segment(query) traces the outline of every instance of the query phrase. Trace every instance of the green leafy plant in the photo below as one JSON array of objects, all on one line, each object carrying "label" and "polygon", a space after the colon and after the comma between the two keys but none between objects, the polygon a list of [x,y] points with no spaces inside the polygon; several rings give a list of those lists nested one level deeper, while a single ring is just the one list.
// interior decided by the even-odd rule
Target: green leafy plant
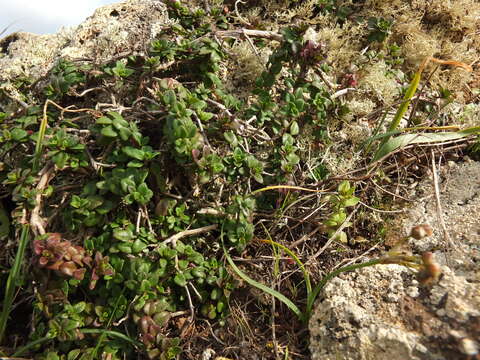
[{"label": "green leafy plant", "polygon": [[44,90],[47,97],[52,99],[63,96],[71,89],[82,83],[86,80],[85,75],[83,70],[87,69],[85,66],[81,69],[73,63],[62,58],[59,62],[52,70],[49,83]]},{"label": "green leafy plant", "polygon": [[49,141],[46,145],[50,150],[47,154],[58,168],[62,169],[68,166],[73,169],[77,169],[80,167],[86,167],[88,164],[87,157],[84,152],[85,146],[79,142],[78,138],[68,134],[63,130],[59,130]]},{"label": "green leafy plant", "polygon": [[100,134],[108,141],[112,141],[115,139],[119,138],[126,143],[130,138],[137,144],[141,144],[141,139],[142,137],[135,123],[126,121],[119,113],[115,112],[109,112],[107,116],[102,116],[96,120],[97,128]]},{"label": "green leafy plant", "polygon": [[105,67],[104,71],[108,74],[116,76],[120,78],[126,78],[133,74],[134,70],[126,66],[125,62],[118,60],[113,67]]},{"label": "green leafy plant", "polygon": [[153,195],[153,193],[145,182],[148,175],[148,170],[140,170],[133,168],[122,169],[116,168],[109,172],[105,172],[104,177],[105,180],[99,181],[96,185],[100,192],[100,194],[105,194],[109,192],[122,197],[124,203],[129,204],[136,202],[140,204],[145,204],[149,202]]},{"label": "green leafy plant", "polygon": [[250,218],[255,207],[255,199],[248,197],[237,196],[233,199],[233,203],[227,207],[226,211],[227,217],[224,223],[224,230],[230,243],[235,245],[238,250],[243,250],[248,243],[253,237],[253,232],[254,228],[251,223]]},{"label": "green leafy plant", "polygon": [[[4,348],[4,356],[27,356],[43,359],[122,359],[137,356],[158,359],[177,359],[185,351],[189,357],[201,356],[197,349],[183,347],[211,335],[227,343],[231,336],[222,336],[251,314],[259,315],[253,326],[271,326],[267,305],[240,288],[251,285],[280,301],[293,312],[274,310],[296,329],[295,315],[306,325],[316,298],[327,281],[342,272],[382,263],[402,263],[421,272],[421,281],[432,279],[433,260],[391,251],[381,258],[336,269],[314,284],[308,259],[298,246],[313,227],[321,241],[342,241],[342,249],[348,247],[347,235],[358,229],[347,222],[349,210],[361,199],[370,203],[371,187],[356,187],[352,181],[336,182],[351,175],[339,174],[337,167],[364,164],[352,148],[345,131],[358,125],[358,112],[345,122],[344,113],[359,93],[349,93],[355,78],[349,69],[350,83],[335,84],[336,79],[346,78],[340,63],[328,64],[329,48],[311,37],[319,13],[325,23],[340,24],[358,20],[350,5],[331,0],[312,2],[289,1],[282,14],[294,24],[275,32],[266,30],[249,11],[243,15],[238,8],[251,8],[251,4],[222,4],[209,1],[205,9],[183,1],[165,1],[171,22],[161,27],[146,53],[84,66],[60,61],[41,82],[22,78],[0,87],[0,175],[1,179],[0,236],[7,239],[1,267],[5,278],[5,295],[0,318],[0,340],[17,348]],[[478,135],[478,129],[432,134],[414,134],[398,129],[398,121],[404,116],[421,77],[417,74],[387,132],[370,138],[369,143],[380,142],[375,161],[409,144],[466,138]],[[390,66],[400,66],[401,47],[385,44],[385,49],[359,55],[351,64],[368,72],[369,62],[382,59]],[[393,29],[388,20],[377,18],[370,23],[371,41],[384,42]],[[264,272],[265,284],[248,276],[250,263],[260,270],[268,268],[273,260],[273,280]],[[11,322],[12,318],[31,309],[29,324]],[[247,297],[249,302],[245,313],[238,317],[237,303]],[[295,12],[310,12],[313,18],[304,21],[292,17]],[[245,75],[231,71],[238,64],[245,65]],[[18,254],[11,262],[8,256],[16,245]],[[261,247],[256,238],[272,235]],[[267,28],[269,8],[261,12]],[[268,280],[274,282],[274,289],[265,285]],[[441,96],[454,98],[443,90]]]},{"label": "green leafy plant", "polygon": [[329,201],[332,205],[332,213],[324,223],[327,228],[327,233],[330,237],[337,233],[335,239],[341,242],[345,243],[348,241],[346,232],[342,229],[339,233],[337,230],[342,225],[344,230],[352,224],[350,223],[345,223],[347,216],[346,209],[356,205],[360,199],[354,196],[355,188],[351,186],[348,181],[342,181],[338,187],[338,194],[332,195],[329,199]]},{"label": "green leafy plant", "polygon": [[383,43],[391,32],[391,28],[393,24],[393,21],[389,19],[372,17],[368,19],[368,28],[370,32],[367,38],[369,42],[376,42]]}]

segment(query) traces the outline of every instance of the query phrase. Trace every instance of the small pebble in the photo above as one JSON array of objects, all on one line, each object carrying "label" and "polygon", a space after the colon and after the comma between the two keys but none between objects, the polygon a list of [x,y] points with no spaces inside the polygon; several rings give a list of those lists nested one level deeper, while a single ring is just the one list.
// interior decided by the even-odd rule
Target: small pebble
[{"label": "small pebble", "polygon": [[479,352],[478,345],[476,342],[469,338],[464,338],[460,340],[459,348],[460,346],[460,351],[465,354],[470,356],[474,356],[478,354]]}]

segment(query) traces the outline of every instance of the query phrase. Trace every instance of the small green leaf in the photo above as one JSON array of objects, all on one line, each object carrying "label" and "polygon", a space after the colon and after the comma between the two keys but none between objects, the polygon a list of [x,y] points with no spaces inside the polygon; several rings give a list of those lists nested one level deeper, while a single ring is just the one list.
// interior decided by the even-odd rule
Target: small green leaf
[{"label": "small green leaf", "polygon": [[132,231],[128,229],[115,228],[113,232],[113,237],[118,240],[126,242],[132,240],[134,236]]},{"label": "small green leaf", "polygon": [[225,140],[229,143],[232,148],[234,148],[238,145],[238,141],[236,135],[232,132],[234,131],[226,131],[225,133],[224,131],[224,136]]},{"label": "small green leaf", "polygon": [[113,124],[114,126],[119,128],[122,127],[128,127],[129,125],[129,123],[117,112],[112,111],[107,114],[112,118],[113,118]]},{"label": "small green leaf", "polygon": [[80,354],[81,352],[81,350],[79,349],[74,349],[69,352],[67,356],[67,360],[76,360]]},{"label": "small green leaf", "polygon": [[137,192],[134,193],[135,200],[141,204],[145,204],[149,202],[153,195],[153,193],[148,187],[145,183],[141,183],[137,189]]},{"label": "small green leaf", "polygon": [[290,133],[293,137],[294,136],[299,134],[299,126],[297,122],[295,121],[293,121],[290,126]]},{"label": "small green leaf", "polygon": [[183,273],[179,273],[174,277],[174,281],[178,286],[185,287],[187,283],[186,284],[186,279]]},{"label": "small green leaf", "polygon": [[127,141],[132,134],[131,130],[127,128],[123,127],[119,129],[120,138],[124,141]]},{"label": "small green leaf", "polygon": [[134,192],[136,188],[136,184],[134,180],[133,181],[132,176],[127,177],[123,178],[120,181],[120,185],[123,192],[128,193]]},{"label": "small green leaf", "polygon": [[221,294],[221,290],[218,288],[216,288],[212,290],[210,296],[211,300],[218,300],[220,298]]},{"label": "small green leaf", "polygon": [[300,159],[299,156],[294,153],[289,153],[286,157],[287,160],[289,164],[295,165],[299,163]]},{"label": "small green leaf", "polygon": [[46,360],[60,360],[60,358],[57,354],[56,352],[48,352],[46,356]]},{"label": "small green leaf", "polygon": [[90,210],[95,209],[104,203],[104,199],[102,196],[96,195],[91,195],[86,198],[86,199],[88,202],[88,209]]},{"label": "small green leaf", "polygon": [[130,168],[140,168],[144,166],[144,163],[140,161],[134,160],[127,162],[127,167]]},{"label": "small green leaf", "polygon": [[15,128],[11,130],[11,134],[12,140],[16,141],[20,141],[26,138],[28,135],[27,131],[24,130],[20,128]]},{"label": "small green leaf", "polygon": [[96,225],[100,222],[101,218],[99,215],[93,212],[92,212],[90,213],[89,213],[87,217],[83,220],[83,224],[88,227],[92,227]]},{"label": "small green leaf", "polygon": [[348,193],[350,189],[350,183],[347,181],[345,180],[341,182],[338,187],[338,192],[343,195],[348,194]]},{"label": "small green leaf", "polygon": [[132,245],[129,243],[119,243],[118,245],[117,243],[118,250],[122,251],[121,252],[129,254],[132,253]]},{"label": "small green leaf", "polygon": [[263,184],[263,176],[260,174],[253,174],[254,179],[258,182],[258,183]]},{"label": "small green leaf", "polygon": [[106,214],[112,210],[114,206],[114,204],[113,202],[109,200],[105,200],[102,205],[97,208],[95,208],[95,211],[99,214],[103,215]]},{"label": "small green leaf", "polygon": [[166,91],[165,91],[162,97],[163,102],[167,105],[173,105],[176,101],[176,96],[173,90],[168,90]]},{"label": "small green leaf", "polygon": [[376,153],[372,161],[376,161],[398,149],[411,144],[424,143],[431,143],[456,140],[480,133],[480,127],[473,127],[461,131],[455,132],[426,133],[411,133],[403,135],[384,141]]},{"label": "small green leaf", "polygon": [[63,152],[59,152],[53,156],[52,159],[56,166],[60,169],[64,169],[66,165],[67,161],[69,157],[67,153]]},{"label": "small green leaf", "polygon": [[112,120],[110,118],[103,116],[101,117],[96,120],[96,124],[101,125],[110,125],[112,124]]},{"label": "small green leaf", "polygon": [[205,278],[206,276],[206,274],[203,268],[199,267],[192,269],[192,274],[194,277],[201,278]]},{"label": "small green leaf", "polygon": [[109,137],[117,137],[117,133],[113,128],[113,127],[109,125],[110,126],[105,127],[101,130],[101,134],[104,136]]},{"label": "small green leaf", "polygon": [[133,253],[138,253],[145,249],[147,246],[147,244],[146,244],[139,239],[138,239],[136,240],[135,240],[132,246],[132,249]]},{"label": "small green leaf", "polygon": [[82,301],[78,303],[73,306],[74,310],[78,313],[80,313],[84,311],[86,307],[86,303],[83,301]]},{"label": "small green leaf", "polygon": [[344,206],[347,207],[353,206],[357,204],[360,200],[359,198],[355,197],[351,197],[344,200]]},{"label": "small green leaf", "polygon": [[198,116],[201,122],[206,122],[211,119],[214,115],[213,113],[201,111],[199,111],[201,110],[197,111]]},{"label": "small green leaf", "polygon": [[125,146],[123,147],[122,148],[122,152],[128,156],[140,161],[144,159],[145,155],[144,151],[141,150],[133,147],[131,146]]}]

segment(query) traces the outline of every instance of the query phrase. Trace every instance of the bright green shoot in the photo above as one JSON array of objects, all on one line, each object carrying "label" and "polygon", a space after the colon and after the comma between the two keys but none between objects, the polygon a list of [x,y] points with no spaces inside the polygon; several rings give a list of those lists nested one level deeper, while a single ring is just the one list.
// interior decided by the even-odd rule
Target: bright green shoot
[{"label": "bright green shoot", "polygon": [[[28,244],[30,236],[30,230],[28,225],[24,225],[23,224],[19,243],[13,266],[10,271],[6,285],[2,311],[0,318],[0,344],[2,343],[5,333],[7,323],[15,295],[15,290],[18,285],[21,269],[26,248]],[[34,156],[34,161],[32,169],[34,173],[38,172],[43,145],[48,119],[46,112],[47,107],[50,100],[47,100],[44,106],[44,115],[41,122]]]},{"label": "bright green shoot", "polygon": [[416,92],[421,79],[421,76],[423,71],[429,62],[434,62],[439,64],[456,66],[464,69],[471,72],[472,68],[471,66],[457,61],[447,61],[441,60],[431,57],[427,57],[422,63],[417,71],[414,76],[404,96],[403,101],[399,107],[387,130],[387,134],[391,134],[386,136],[385,136],[380,144],[379,149],[374,157],[374,161],[380,159],[379,153],[384,153],[384,146],[390,139],[391,135],[395,134],[395,132],[398,128],[401,120],[405,114],[410,104],[412,99]]},{"label": "bright green shoot", "polygon": [[26,248],[29,241],[29,225],[23,225],[18,248],[15,258],[13,266],[10,271],[7,281],[5,291],[5,296],[4,298],[2,312],[0,316],[0,344],[2,343],[5,333],[7,322],[10,314],[13,301],[15,297],[15,290],[19,282],[20,272]]}]

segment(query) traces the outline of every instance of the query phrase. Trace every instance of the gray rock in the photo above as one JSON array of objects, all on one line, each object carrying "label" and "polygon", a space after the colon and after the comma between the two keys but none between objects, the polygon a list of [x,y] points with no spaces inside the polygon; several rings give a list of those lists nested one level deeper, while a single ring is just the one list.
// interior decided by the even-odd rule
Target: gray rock
[{"label": "gray rock", "polygon": [[318,300],[310,321],[310,348],[313,360],[360,359],[420,359],[424,360],[451,359],[470,359],[479,354],[480,325],[480,270],[479,266],[480,228],[480,162],[469,161],[461,164],[451,163],[443,168],[440,173],[441,189],[441,201],[447,230],[454,245],[450,247],[445,239],[438,220],[435,199],[431,180],[422,181],[415,190],[419,201],[402,221],[401,227],[408,231],[414,224],[429,223],[435,228],[434,236],[421,240],[411,240],[410,245],[414,253],[433,251],[442,268],[442,275],[439,282],[430,287],[420,286],[411,270],[398,265],[378,265],[342,275],[329,283]]},{"label": "gray rock", "polygon": [[28,77],[35,80],[46,74],[59,58],[80,61],[84,60],[96,63],[101,63],[119,57],[134,54],[145,54],[150,42],[164,26],[169,26],[172,22],[168,18],[165,4],[159,1],[150,0],[128,0],[124,2],[105,6],[98,9],[78,27],[63,29],[59,33],[48,35],[40,35],[22,32],[12,34],[0,40],[0,78],[3,82],[21,77]]}]

